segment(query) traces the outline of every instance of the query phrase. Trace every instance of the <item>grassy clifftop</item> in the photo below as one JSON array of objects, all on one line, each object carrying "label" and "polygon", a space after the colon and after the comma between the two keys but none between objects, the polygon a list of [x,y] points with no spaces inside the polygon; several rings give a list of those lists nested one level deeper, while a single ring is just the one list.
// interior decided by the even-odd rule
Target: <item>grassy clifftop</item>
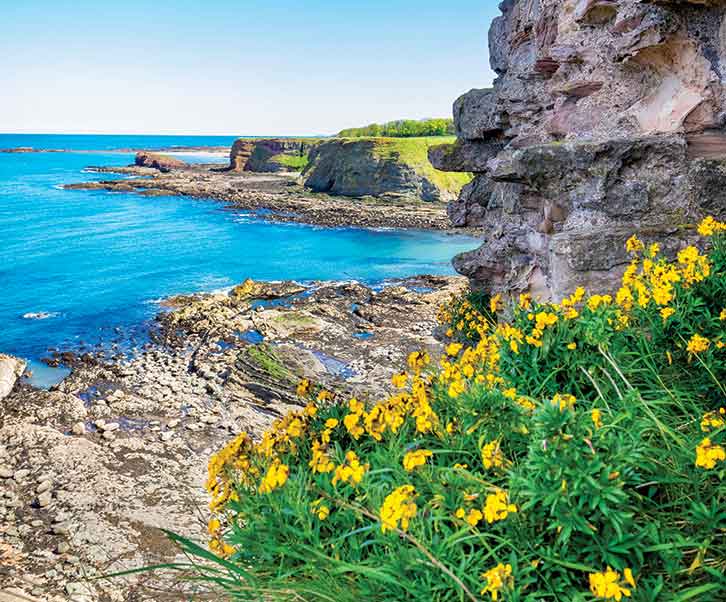
[{"label": "grassy clifftop", "polygon": [[310,152],[310,163],[304,172],[307,177],[306,185],[314,190],[347,196],[397,196],[429,201],[447,201],[457,196],[462,186],[470,180],[469,174],[441,172],[435,169],[428,160],[428,151],[431,146],[452,141],[453,137],[428,137],[396,138],[374,137],[335,138],[318,145]]}]

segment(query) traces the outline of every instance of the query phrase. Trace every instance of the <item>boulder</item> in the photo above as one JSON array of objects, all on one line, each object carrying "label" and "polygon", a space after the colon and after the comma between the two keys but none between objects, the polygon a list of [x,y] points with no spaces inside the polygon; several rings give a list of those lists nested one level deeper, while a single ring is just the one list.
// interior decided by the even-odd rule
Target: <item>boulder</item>
[{"label": "boulder", "polygon": [[430,159],[438,168],[471,170],[476,176],[449,205],[448,213],[454,225],[483,229],[484,246],[454,259],[455,268],[470,278],[474,286],[491,293],[514,290],[535,292],[545,298],[559,299],[581,284],[594,292],[612,289],[628,261],[622,246],[632,233],[661,243],[672,252],[690,240],[692,230],[683,226],[697,223],[705,214],[726,218],[726,96],[722,75],[726,66],[726,1],[604,0],[508,0],[500,4],[502,15],[493,21],[489,34],[491,66],[499,74],[492,89],[472,90],[455,101],[453,111],[458,141],[451,146],[432,149]]},{"label": "boulder", "polygon": [[22,360],[8,355],[0,354],[0,401],[8,396],[14,387],[17,380],[25,371],[26,363]]},{"label": "boulder", "polygon": [[136,154],[135,161],[135,165],[141,167],[146,167],[156,169],[164,173],[166,173],[172,170],[187,167],[187,163],[173,157],[161,154],[144,152],[140,152]]}]

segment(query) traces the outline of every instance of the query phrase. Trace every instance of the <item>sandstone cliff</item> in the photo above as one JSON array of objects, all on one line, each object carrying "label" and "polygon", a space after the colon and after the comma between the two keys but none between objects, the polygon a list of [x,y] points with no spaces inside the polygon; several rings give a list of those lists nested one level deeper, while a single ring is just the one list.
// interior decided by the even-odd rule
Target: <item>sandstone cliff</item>
[{"label": "sandstone cliff", "polygon": [[454,266],[485,291],[524,290],[557,298],[581,284],[593,289],[609,288],[628,262],[623,243],[635,231],[674,250],[683,244],[685,227],[706,213],[723,216],[726,211],[726,93],[724,82],[726,63],[726,2],[719,0],[506,0],[499,5],[503,14],[493,21],[489,35],[491,66],[498,75],[492,89],[472,90],[454,103],[454,117],[458,139],[455,144],[432,149],[428,156],[439,169],[476,172],[476,177],[449,206],[450,217],[456,226],[482,226],[485,230],[485,243],[478,250],[458,256]]},{"label": "sandstone cliff", "polygon": [[305,185],[315,191],[354,197],[370,196],[381,197],[397,197],[428,201],[447,201],[455,198],[464,184],[470,179],[468,175],[447,173],[432,169],[427,160],[427,150],[440,139],[435,138],[356,138],[350,139],[332,139],[313,148],[310,154],[310,163],[304,174],[306,178]]},{"label": "sandstone cliff", "polygon": [[236,171],[245,171],[271,173],[278,172],[298,172],[303,170],[308,162],[308,153],[314,145],[321,141],[317,139],[295,139],[291,138],[257,139],[242,138],[235,141],[230,153],[230,169]]}]

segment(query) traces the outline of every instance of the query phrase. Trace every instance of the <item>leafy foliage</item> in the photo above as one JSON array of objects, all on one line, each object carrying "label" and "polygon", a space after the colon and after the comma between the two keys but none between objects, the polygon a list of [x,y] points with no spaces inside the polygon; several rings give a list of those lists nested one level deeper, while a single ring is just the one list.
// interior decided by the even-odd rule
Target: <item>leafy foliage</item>
[{"label": "leafy foliage", "polygon": [[558,304],[539,302],[524,294],[506,304],[500,296],[453,299],[439,314],[449,339],[444,357],[434,367],[425,353],[411,354],[408,370],[393,377],[394,394],[374,404],[338,400],[304,380],[297,390],[308,406],[277,421],[258,443],[243,433],[211,459],[208,485],[215,514],[210,526],[212,557],[182,539],[186,553],[198,559],[199,580],[215,584],[234,600],[419,600],[423,602],[475,600],[542,601],[634,600],[649,601],[723,600],[726,594],[726,419],[724,379],[726,375],[726,225],[704,221],[709,254],[688,246],[671,262],[634,237],[627,244],[634,257],[616,294],[587,296],[580,289]]},{"label": "leafy foliage", "polygon": [[455,134],[453,119],[435,118],[434,119],[412,120],[398,120],[380,124],[371,124],[365,127],[345,129],[339,133],[337,137],[413,137],[446,136]]}]

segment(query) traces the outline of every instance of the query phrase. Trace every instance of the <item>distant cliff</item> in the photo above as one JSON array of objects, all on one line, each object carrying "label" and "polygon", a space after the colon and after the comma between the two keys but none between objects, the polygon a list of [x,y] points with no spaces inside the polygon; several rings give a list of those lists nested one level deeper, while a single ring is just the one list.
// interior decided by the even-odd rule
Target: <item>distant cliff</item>
[{"label": "distant cliff", "polygon": [[268,173],[281,172],[300,172],[305,168],[308,162],[308,153],[313,146],[320,142],[320,139],[304,138],[297,139],[292,138],[258,139],[242,138],[235,141],[230,153],[230,170],[239,171],[264,172]]},{"label": "distant cliff", "polygon": [[360,138],[356,139],[332,139],[315,146],[310,153],[310,162],[304,173],[306,186],[315,191],[354,197],[368,196],[409,198],[426,201],[446,201],[456,198],[462,186],[471,179],[468,175],[456,173],[445,173],[432,168],[427,158],[427,151],[431,146],[440,142],[442,138]]},{"label": "distant cliff", "polygon": [[682,228],[707,213],[723,216],[726,211],[726,8],[723,1],[677,0],[662,2],[632,0],[506,0],[499,5],[503,14],[492,22],[489,37],[491,66],[498,76],[492,89],[472,90],[454,103],[454,118],[458,139],[455,144],[431,149],[430,159],[440,169],[474,172],[477,176],[448,207],[454,225],[484,227],[486,240],[480,249],[456,257],[455,267],[486,292],[526,290],[555,299],[581,285],[595,289],[609,289],[630,261],[623,246],[632,232],[663,243],[672,253],[684,244]]}]

